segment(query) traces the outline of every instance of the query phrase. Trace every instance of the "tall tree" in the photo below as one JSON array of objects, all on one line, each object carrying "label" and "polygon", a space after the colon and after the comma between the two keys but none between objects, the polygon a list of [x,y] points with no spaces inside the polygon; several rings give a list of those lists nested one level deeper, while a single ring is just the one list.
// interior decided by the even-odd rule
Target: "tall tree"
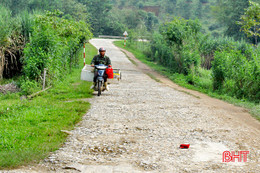
[{"label": "tall tree", "polygon": [[258,43],[258,37],[260,37],[260,6],[258,3],[252,2],[250,0],[250,5],[248,9],[247,9],[245,13],[241,18],[241,22],[238,22],[238,24],[242,25],[242,30],[246,33],[248,37],[254,37],[255,43],[256,46]]},{"label": "tall tree", "polygon": [[89,20],[92,26],[94,35],[96,36],[103,33],[106,23],[108,15],[108,13],[112,8],[111,4],[109,0],[77,0],[85,5],[86,5],[89,14],[90,14],[89,18],[90,16]]},{"label": "tall tree", "polygon": [[176,10],[177,0],[167,0],[166,3],[165,8],[166,6],[166,12],[170,14],[175,14],[176,12]]},{"label": "tall tree", "polygon": [[87,17],[88,17],[87,8],[86,6],[78,2],[76,1],[78,0],[63,0],[60,2],[62,2],[60,10],[64,13],[67,18],[73,18],[78,21],[78,20],[82,20],[86,21]]},{"label": "tall tree", "polygon": [[195,16],[199,18],[200,20],[202,17],[202,8],[203,6],[201,1],[198,1],[196,5]]},{"label": "tall tree", "polygon": [[186,19],[190,19],[192,16],[192,9],[193,1],[191,0],[185,0],[183,1],[179,1],[178,4],[178,16],[180,16]]},{"label": "tall tree", "polygon": [[225,34],[228,36],[231,36],[235,38],[236,39],[240,39],[245,35],[240,31],[241,27],[241,26],[237,24],[237,21],[239,21],[241,16],[244,14],[246,8],[248,8],[249,4],[249,0],[217,0],[217,5],[213,7],[213,13],[215,17],[218,21],[219,23],[223,24],[226,28]]}]

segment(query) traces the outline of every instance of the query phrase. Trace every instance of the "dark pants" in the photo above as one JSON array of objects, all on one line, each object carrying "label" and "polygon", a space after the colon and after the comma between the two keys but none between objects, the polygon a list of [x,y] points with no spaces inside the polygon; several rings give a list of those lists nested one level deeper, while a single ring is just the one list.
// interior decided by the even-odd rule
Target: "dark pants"
[{"label": "dark pants", "polygon": [[[96,70],[94,73],[94,77],[93,82],[96,82],[98,76],[98,72]],[[103,76],[104,80],[104,82],[107,82],[108,74],[107,76],[106,71]]]}]

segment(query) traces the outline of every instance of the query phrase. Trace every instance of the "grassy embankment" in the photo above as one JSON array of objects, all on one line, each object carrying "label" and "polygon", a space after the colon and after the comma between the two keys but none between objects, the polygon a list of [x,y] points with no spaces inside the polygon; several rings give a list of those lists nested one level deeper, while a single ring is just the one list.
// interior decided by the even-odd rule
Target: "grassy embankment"
[{"label": "grassy embankment", "polygon": [[[57,81],[55,85],[50,89],[36,97],[30,100],[20,100],[20,93],[0,95],[0,169],[7,168],[12,168],[30,163],[36,163],[40,160],[48,156],[49,152],[54,151],[61,147],[68,135],[60,131],[63,130],[72,130],[89,108],[90,104],[85,101],[80,101],[81,98],[88,98],[92,96],[92,91],[90,88],[91,82],[80,81],[80,73],[83,66],[83,61],[81,57],[79,68],[75,68],[63,81]],[[92,57],[96,54],[97,50],[92,45],[87,44],[86,48],[87,52],[87,63],[89,63]]]},{"label": "grassy embankment", "polygon": [[205,70],[200,68],[199,71],[198,82],[194,85],[189,84],[187,78],[187,77],[182,74],[174,73],[171,72],[171,70],[150,60],[139,48],[134,44],[132,44],[128,42],[126,47],[124,49],[124,41],[116,41],[113,43],[117,46],[133,53],[137,59],[146,64],[161,74],[167,77],[177,84],[183,87],[201,92],[206,94],[212,97],[220,99],[228,102],[235,105],[247,108],[250,112],[256,119],[260,121],[260,105],[255,103],[243,100],[241,100],[228,96],[228,94],[224,95],[219,94],[213,91],[213,84],[211,73],[213,73],[209,70]]}]

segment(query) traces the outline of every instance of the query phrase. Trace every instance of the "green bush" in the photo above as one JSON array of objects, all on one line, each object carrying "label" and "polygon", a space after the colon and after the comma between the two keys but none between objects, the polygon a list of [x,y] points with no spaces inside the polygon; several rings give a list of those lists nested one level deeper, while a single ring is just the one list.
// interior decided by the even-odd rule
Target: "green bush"
[{"label": "green bush", "polygon": [[194,85],[202,89],[207,89],[208,91],[212,91],[213,89],[212,90],[213,85],[212,78],[212,70],[202,69],[204,68],[199,67],[197,72],[196,75],[199,78],[195,81]]},{"label": "green bush", "polygon": [[169,67],[173,69],[177,72],[176,67],[177,69],[177,65],[172,52],[162,35],[158,33],[155,33],[151,42],[151,58],[152,60],[157,62],[164,66]]},{"label": "green bush", "polygon": [[187,20],[179,18],[176,18],[172,21],[166,23],[160,27],[160,33],[156,33],[153,35],[153,39],[151,43],[152,56],[152,60],[156,61],[165,66],[171,68],[173,72],[183,73],[183,74],[187,75],[191,73],[191,68],[195,68],[195,72],[200,63],[200,56],[199,52],[197,48],[198,47],[197,43],[198,35],[201,27],[198,21],[192,20]]},{"label": "green bush", "polygon": [[212,65],[211,63],[214,59],[214,53],[217,51],[221,51],[233,49],[233,50],[237,50],[241,51],[241,53],[249,59],[251,59],[254,52],[254,49],[252,45],[243,40],[239,41],[235,41],[231,38],[226,37],[224,38],[218,37],[220,38],[214,38],[207,35],[206,36],[202,35],[199,38],[199,44],[198,48],[201,56],[201,65],[203,68],[210,69]]},{"label": "green bush", "polygon": [[213,77],[213,85],[215,90],[219,90],[221,92],[226,93],[232,96],[239,98],[254,100],[259,102],[260,98],[260,62],[258,57],[256,53],[251,55],[253,58],[249,59],[238,50],[230,50],[229,51],[225,51],[219,52],[218,50],[215,54],[215,59],[212,65]]},{"label": "green bush", "polygon": [[200,64],[200,55],[196,47],[195,43],[191,43],[186,45],[185,45],[181,51],[180,56],[181,57],[178,63],[179,67],[179,73],[182,73],[187,75],[193,73],[197,72],[198,68]]},{"label": "green bush", "polygon": [[27,78],[23,78],[22,80],[21,78],[20,85],[21,86],[19,86],[21,90],[21,94],[24,95],[29,95],[36,91],[38,88],[39,90],[39,87],[36,81],[32,80],[30,80]]},{"label": "green bush", "polygon": [[222,56],[223,53],[221,52],[216,52],[215,54],[215,58],[212,64],[212,68],[213,82],[213,88],[214,90],[218,90],[222,89],[224,80],[225,78],[225,74],[227,67],[226,68],[226,63],[225,63],[226,61],[225,56]]}]

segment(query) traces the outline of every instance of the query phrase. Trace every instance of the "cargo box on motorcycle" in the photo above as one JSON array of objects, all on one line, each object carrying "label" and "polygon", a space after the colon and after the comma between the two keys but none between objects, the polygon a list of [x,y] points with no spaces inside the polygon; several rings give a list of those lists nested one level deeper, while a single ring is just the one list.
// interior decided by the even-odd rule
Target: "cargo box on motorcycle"
[{"label": "cargo box on motorcycle", "polygon": [[94,74],[94,68],[89,65],[85,65],[83,69],[82,68],[81,76],[81,80],[86,81],[93,82]]}]

